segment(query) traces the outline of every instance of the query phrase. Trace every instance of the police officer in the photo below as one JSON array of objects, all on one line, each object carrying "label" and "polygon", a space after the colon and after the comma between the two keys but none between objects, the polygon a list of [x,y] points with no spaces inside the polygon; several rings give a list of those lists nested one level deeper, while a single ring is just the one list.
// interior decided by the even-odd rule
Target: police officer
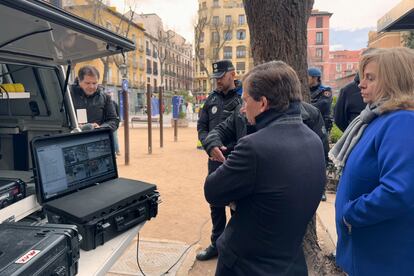
[{"label": "police officer", "polygon": [[[322,85],[321,80],[321,70],[317,68],[313,67],[308,69],[308,83],[310,91],[311,99],[311,104],[319,109],[322,115],[327,133],[329,138],[329,133],[333,125],[333,119],[331,114],[332,96],[332,92],[330,87]],[[324,191],[322,198],[322,201],[326,201],[326,195]],[[325,155],[326,163],[328,165],[329,160],[327,155]]]},{"label": "police officer", "polygon": [[[240,97],[241,91],[241,83],[235,80],[235,69],[231,61],[225,60],[212,63],[213,71],[212,78],[216,79],[216,88],[208,97],[200,113],[197,125],[198,137],[205,149],[205,140],[209,132],[216,126],[232,114],[234,110],[240,106],[242,102]],[[223,232],[226,224],[226,218],[225,207],[221,206],[210,206],[212,223],[213,225],[211,239],[211,245],[197,254],[196,259],[202,261],[212,259],[218,255],[216,245],[216,241]],[[209,159],[208,164],[208,173],[210,174],[216,170],[222,163]],[[233,144],[226,145],[227,151],[223,153],[227,156],[234,146],[234,142]]]},{"label": "police officer", "polygon": [[326,129],[329,133],[332,127],[332,117],[331,113],[332,97],[332,92],[330,87],[322,85],[321,80],[321,73],[320,69],[312,67],[308,69],[308,82],[310,90],[311,98],[311,104],[319,109],[323,117]]}]

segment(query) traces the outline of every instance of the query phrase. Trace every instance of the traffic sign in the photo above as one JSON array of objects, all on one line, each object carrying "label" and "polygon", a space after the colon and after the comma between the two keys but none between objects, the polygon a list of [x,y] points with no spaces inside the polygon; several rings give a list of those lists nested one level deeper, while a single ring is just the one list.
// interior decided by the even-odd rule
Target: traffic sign
[{"label": "traffic sign", "polygon": [[123,79],[122,82],[122,89],[125,91],[129,90],[128,89],[128,80],[127,79]]}]

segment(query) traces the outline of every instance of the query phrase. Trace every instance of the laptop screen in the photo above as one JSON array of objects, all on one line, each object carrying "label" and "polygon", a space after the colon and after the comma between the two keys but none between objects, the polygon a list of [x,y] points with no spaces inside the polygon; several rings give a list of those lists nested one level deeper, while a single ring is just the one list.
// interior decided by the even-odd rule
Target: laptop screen
[{"label": "laptop screen", "polygon": [[112,137],[112,133],[109,131],[93,131],[68,135],[36,139],[32,144],[32,149],[34,156],[37,178],[37,185],[40,185],[40,190],[43,201],[65,194],[78,189],[92,185],[99,182],[117,177],[117,173],[115,160],[113,152]]}]

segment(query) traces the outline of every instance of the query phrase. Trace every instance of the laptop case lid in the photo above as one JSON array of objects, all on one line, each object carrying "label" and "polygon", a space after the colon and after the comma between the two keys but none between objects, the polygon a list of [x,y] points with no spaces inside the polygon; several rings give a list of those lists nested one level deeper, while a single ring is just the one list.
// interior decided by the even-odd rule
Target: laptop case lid
[{"label": "laptop case lid", "polygon": [[31,142],[31,149],[33,164],[33,169],[36,187],[37,199],[40,204],[53,200],[87,187],[118,177],[116,161],[114,151],[112,131],[109,129],[101,129],[92,131],[34,138]]}]

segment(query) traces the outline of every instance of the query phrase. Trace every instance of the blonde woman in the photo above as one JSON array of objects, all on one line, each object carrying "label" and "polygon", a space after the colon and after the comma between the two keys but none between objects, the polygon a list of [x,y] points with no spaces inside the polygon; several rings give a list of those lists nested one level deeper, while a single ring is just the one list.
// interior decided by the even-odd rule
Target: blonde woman
[{"label": "blonde woman", "polygon": [[338,236],[337,253],[337,263],[350,275],[414,275],[412,264],[414,257],[414,51],[406,48],[393,48],[391,49],[377,49],[363,56],[360,62],[361,81],[360,82],[361,94],[367,107],[349,126],[341,139],[330,152],[331,157],[339,168],[343,168],[336,199],[336,223]]}]

